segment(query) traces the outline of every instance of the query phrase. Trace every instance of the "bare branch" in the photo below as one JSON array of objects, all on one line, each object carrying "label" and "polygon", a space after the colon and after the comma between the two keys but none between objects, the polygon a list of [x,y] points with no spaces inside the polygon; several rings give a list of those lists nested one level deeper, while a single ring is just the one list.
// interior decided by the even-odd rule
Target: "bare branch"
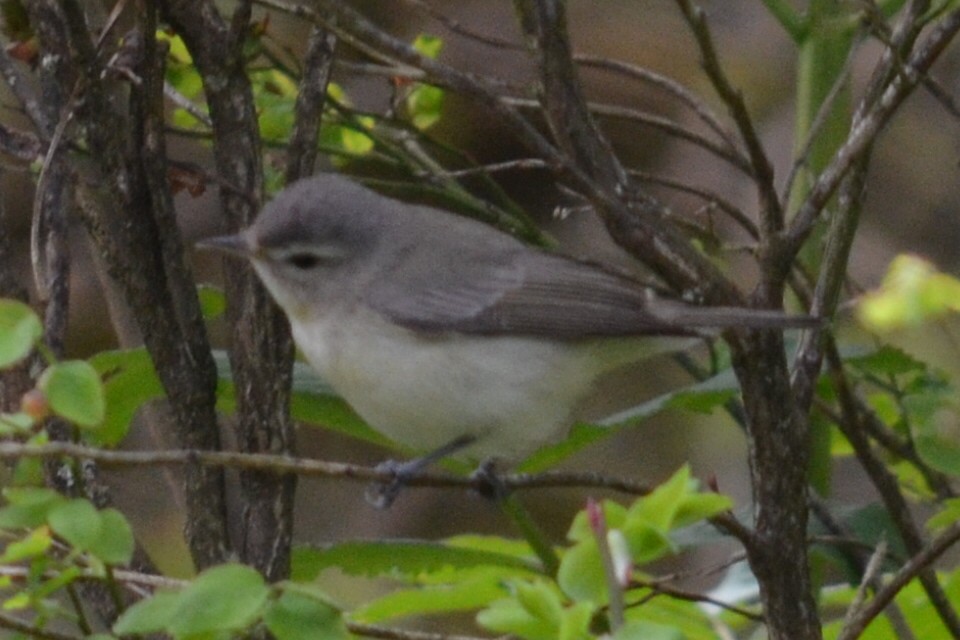
[{"label": "bare branch", "polygon": [[295,117],[287,151],[286,182],[290,183],[313,174],[317,152],[317,142],[322,112],[334,59],[335,36],[315,25],[310,32],[304,64],[304,73],[300,81],[295,108]]},{"label": "bare branch", "polygon": [[843,177],[858,158],[864,154],[907,96],[911,94],[922,77],[939,57],[960,29],[960,10],[955,10],[942,19],[928,36],[912,54],[881,95],[852,129],[846,141],[817,179],[809,194],[784,234],[782,249],[789,259],[796,255],[812,231],[821,211],[837,189]]},{"label": "bare branch", "polygon": [[758,190],[761,219],[760,226],[765,243],[770,241],[773,235],[783,228],[783,215],[782,206],[775,188],[773,166],[766,154],[740,92],[729,81],[721,65],[703,9],[693,4],[691,0],[677,0],[677,4],[687,21],[699,45],[703,67],[718,94],[727,106],[748,151],[752,168],[752,174]]},{"label": "bare branch", "polygon": [[849,612],[844,626],[837,640],[852,640],[860,636],[872,620],[884,610],[910,581],[930,570],[936,560],[960,540],[960,522],[954,522],[928,544],[921,549],[893,575],[890,581],[883,586],[868,603],[858,610]]},{"label": "bare branch", "polygon": [[[588,102],[587,107],[591,113],[600,116],[630,121],[654,128],[676,138],[690,142],[730,164],[743,173],[751,176],[753,171],[748,160],[739,155],[736,150],[717,143],[664,117],[627,107],[592,102]],[[535,100],[505,96],[501,100],[507,105],[530,109],[543,109],[543,105]]]},{"label": "bare branch", "polygon": [[732,134],[725,126],[718,117],[702,99],[677,81],[648,69],[621,61],[587,54],[574,54],[573,59],[579,64],[590,67],[598,68],[622,74],[642,81],[657,87],[672,95],[693,110],[701,120],[721,138],[728,146],[730,151],[737,152],[737,145]]}]

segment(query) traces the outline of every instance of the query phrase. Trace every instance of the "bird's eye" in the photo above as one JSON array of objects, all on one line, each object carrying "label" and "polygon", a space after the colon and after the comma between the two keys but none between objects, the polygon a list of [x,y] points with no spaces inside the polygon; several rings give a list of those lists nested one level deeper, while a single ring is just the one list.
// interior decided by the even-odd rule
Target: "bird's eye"
[{"label": "bird's eye", "polygon": [[286,258],[287,262],[298,269],[303,270],[313,269],[320,261],[320,259],[316,254],[310,253],[295,253]]}]

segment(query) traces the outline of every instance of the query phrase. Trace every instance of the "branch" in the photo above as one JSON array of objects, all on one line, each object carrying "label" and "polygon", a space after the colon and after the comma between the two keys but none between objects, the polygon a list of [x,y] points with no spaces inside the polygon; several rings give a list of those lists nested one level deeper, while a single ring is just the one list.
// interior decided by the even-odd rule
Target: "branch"
[{"label": "branch", "polygon": [[[165,16],[182,37],[201,76],[212,123],[214,155],[218,174],[237,190],[220,190],[220,205],[229,229],[237,231],[253,222],[263,199],[263,169],[255,104],[245,64],[243,47],[249,28],[251,2],[238,2],[229,22],[223,18],[212,0],[161,0],[160,5]],[[248,266],[225,270],[228,322],[230,329],[230,361],[237,390],[237,416],[234,426],[238,447],[247,451],[290,452],[294,450],[294,427],[289,415],[289,398],[292,376],[293,345],[287,321]],[[240,556],[272,581],[288,576],[295,479],[244,473],[240,479],[242,500]],[[212,420],[207,428],[216,428]]]},{"label": "branch", "polygon": [[582,66],[598,68],[628,76],[658,87],[679,100],[693,110],[701,120],[721,138],[732,152],[737,152],[738,147],[732,135],[718,117],[702,99],[677,81],[642,67],[618,60],[586,54],[575,54],[572,59]]},{"label": "branch", "polygon": [[813,187],[783,236],[784,262],[790,263],[811,233],[821,212],[836,190],[849,169],[868,149],[902,103],[960,30],[960,10],[955,10],[940,21],[922,44],[914,51],[877,100],[852,129],[847,139],[817,179]]},{"label": "branch", "polygon": [[[913,520],[909,505],[899,488],[896,476],[875,456],[860,424],[861,420],[853,392],[847,384],[839,354],[832,344],[827,344],[826,359],[838,397],[843,418],[837,425],[853,448],[859,462],[879,494],[892,521],[900,535],[909,554],[919,554],[924,546],[921,534]],[[960,620],[949,599],[943,590],[932,567],[928,566],[916,569],[920,581],[931,603],[945,625],[955,637],[960,637]]]},{"label": "branch", "polygon": [[334,60],[335,36],[315,25],[310,32],[304,64],[304,73],[300,81],[295,108],[294,123],[287,150],[286,183],[290,183],[313,174],[317,152],[317,142],[323,108]]},{"label": "branch", "polygon": [[773,235],[783,228],[783,210],[774,183],[774,173],[772,164],[767,156],[739,90],[730,83],[722,67],[702,8],[694,6],[690,0],[676,0],[695,37],[701,52],[701,60],[704,69],[719,96],[727,106],[749,154],[753,178],[758,190],[761,220],[760,227],[765,241],[771,241]]},{"label": "branch", "polygon": [[[894,574],[890,581],[883,586],[868,603],[858,610],[848,613],[847,620],[837,640],[852,640],[860,636],[872,620],[884,610],[910,581],[926,572],[931,570],[933,562],[960,540],[960,522],[955,522],[920,550]],[[957,631],[950,629],[955,637]]]},{"label": "branch", "polygon": [[[678,139],[690,142],[731,165],[738,170],[748,175],[752,175],[752,168],[748,160],[742,157],[736,149],[732,149],[725,145],[718,144],[696,132],[686,128],[667,118],[628,107],[598,103],[588,102],[586,106],[591,114],[634,122],[659,130]],[[517,107],[541,109],[545,108],[541,103],[531,99],[504,96],[501,100],[506,104]]]}]

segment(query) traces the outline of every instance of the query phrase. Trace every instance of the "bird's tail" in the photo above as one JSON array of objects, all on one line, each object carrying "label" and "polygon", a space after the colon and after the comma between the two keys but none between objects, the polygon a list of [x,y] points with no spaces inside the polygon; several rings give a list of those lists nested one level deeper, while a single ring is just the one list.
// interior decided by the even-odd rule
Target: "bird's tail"
[{"label": "bird's tail", "polygon": [[815,328],[824,325],[823,318],[806,315],[792,315],[780,311],[742,307],[720,307],[696,306],[684,304],[669,304],[664,305],[657,303],[656,308],[656,315],[676,326],[683,326],[691,328],[704,328],[725,329],[729,328],[776,329],[792,328],[796,329]]}]

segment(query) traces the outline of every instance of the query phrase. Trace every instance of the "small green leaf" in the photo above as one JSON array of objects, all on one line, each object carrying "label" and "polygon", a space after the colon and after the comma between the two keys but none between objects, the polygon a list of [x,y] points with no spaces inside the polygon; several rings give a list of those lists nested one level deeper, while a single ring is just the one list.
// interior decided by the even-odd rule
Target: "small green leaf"
[{"label": "small green leaf", "polygon": [[118,635],[125,635],[159,633],[165,631],[171,624],[181,607],[181,592],[155,592],[151,597],[141,600],[125,610],[115,623],[113,627],[113,632]]},{"label": "small green leaf", "polygon": [[51,509],[48,515],[48,523],[54,532],[79,550],[87,550],[95,543],[100,535],[103,522],[100,514],[88,500],[82,499],[73,499],[57,505]]},{"label": "small green leaf", "polygon": [[351,618],[356,621],[373,624],[384,621],[404,617],[434,615],[438,614],[473,611],[505,596],[506,591],[503,585],[503,576],[491,570],[485,576],[467,580],[456,584],[395,590],[352,611]]},{"label": "small green leaf", "polygon": [[0,299],[0,368],[11,366],[28,355],[42,334],[43,328],[39,318],[29,306],[16,300],[6,299]]},{"label": "small green leaf", "polygon": [[476,617],[477,623],[483,627],[498,634],[507,634],[528,640],[556,640],[556,628],[542,620],[534,617],[515,599],[507,598],[494,603],[489,607],[479,612]]},{"label": "small green leaf", "polygon": [[424,84],[419,84],[410,91],[406,101],[406,108],[414,127],[422,131],[432,126],[440,120],[445,99],[445,92],[438,87]]},{"label": "small green leaf", "polygon": [[103,422],[105,414],[104,388],[99,376],[93,366],[86,361],[75,360],[56,363],[45,370],[38,382],[38,388],[46,394],[51,410],[55,413],[81,427],[94,428]]},{"label": "small green leaf", "polygon": [[319,638],[326,640],[346,640],[351,637],[347,630],[339,611],[327,602],[310,594],[291,589],[287,589],[267,607],[263,617],[265,625],[277,640],[311,640]]},{"label": "small green leaf", "polygon": [[889,331],[908,326],[915,326],[946,313],[960,309],[960,280],[936,270],[933,264],[915,255],[904,254],[898,256],[892,261],[879,289],[862,296],[857,309],[859,319],[869,328],[876,331]]},{"label": "small green leaf", "polygon": [[665,408],[675,408],[701,414],[708,415],[718,408],[737,396],[737,392],[731,388],[726,390],[686,391],[677,393],[666,403]]},{"label": "small green leaf", "polygon": [[714,516],[729,510],[733,507],[733,501],[727,496],[715,493],[697,493],[686,497],[681,503],[672,523],[672,528],[679,528]]},{"label": "small green leaf", "polygon": [[128,432],[135,414],[144,403],[162,397],[164,393],[164,388],[157,375],[150,356],[144,347],[134,349],[99,352],[89,360],[104,381],[104,397],[106,408],[105,420],[98,429],[84,432],[85,439],[94,444],[101,446],[111,446],[121,442]]},{"label": "small green leaf", "polygon": [[48,527],[38,527],[32,531],[24,538],[7,543],[0,556],[0,564],[11,564],[43,556],[52,545],[52,538]]},{"label": "small green leaf", "polygon": [[537,618],[545,621],[554,626],[559,626],[560,621],[563,610],[563,603],[558,593],[549,585],[543,582],[521,582],[516,584],[516,598],[528,613]]},{"label": "small green leaf", "polygon": [[578,543],[569,549],[563,554],[557,576],[557,583],[566,595],[576,601],[590,601],[596,603],[607,603],[607,592],[606,579],[600,554],[596,541],[591,538]]},{"label": "small green leaf", "polygon": [[938,530],[951,525],[960,519],[960,498],[949,498],[940,505],[941,510],[929,519],[926,524],[927,528],[931,530]]},{"label": "small green leaf", "polygon": [[427,34],[420,34],[415,39],[412,45],[415,50],[421,54],[431,59],[436,59],[441,51],[443,45],[443,41],[440,37]]},{"label": "small green leaf", "polygon": [[595,614],[594,605],[589,602],[577,602],[562,611],[559,628],[557,636],[558,640],[589,640],[595,637],[590,631],[590,627]]},{"label": "small green leaf", "polygon": [[201,284],[197,288],[201,311],[203,318],[208,321],[221,317],[225,311],[226,307],[226,300],[225,295],[222,289],[209,285]]},{"label": "small green leaf", "polygon": [[691,479],[689,465],[684,464],[668,480],[657,486],[655,490],[648,495],[636,501],[630,506],[624,528],[628,528],[638,523],[644,523],[663,531],[669,530],[683,499],[694,491],[695,482]]},{"label": "small green leaf", "polygon": [[[586,510],[582,509],[576,515],[566,536],[569,540],[578,542],[595,539],[595,535],[589,521]],[[603,511],[604,521],[608,529],[620,528],[624,523],[627,513],[626,507],[611,500],[603,500],[601,504]]]},{"label": "small green leaf", "polygon": [[135,542],[132,530],[128,522],[121,512],[111,508],[100,511],[101,523],[100,534],[88,548],[89,552],[106,564],[113,565],[124,565],[130,562],[133,555]]},{"label": "small green leaf", "polygon": [[237,564],[225,564],[203,571],[180,595],[180,606],[165,630],[179,638],[195,635],[241,631],[254,622],[260,615],[270,592],[261,575],[251,567]]},{"label": "small green leaf", "polygon": [[336,544],[322,549],[304,548],[295,548],[292,561],[294,579],[301,581],[312,580],[324,569],[335,567],[350,575],[364,575],[368,576],[406,574],[410,575],[441,570],[448,567],[461,568],[472,568],[480,566],[490,566],[508,570],[530,572],[535,570],[534,565],[527,561],[514,556],[482,550],[459,548],[439,543],[419,541],[353,541]]},{"label": "small green leaf", "polygon": [[11,488],[3,489],[3,494],[9,504],[0,509],[0,528],[33,528],[45,523],[49,512],[53,507],[66,501],[64,497],[55,491],[45,488],[31,487]]},{"label": "small green leaf", "polygon": [[915,372],[921,372],[927,370],[927,365],[896,346],[885,344],[878,349],[865,355],[846,358],[844,362],[866,373],[877,375],[898,375]]},{"label": "small green leaf", "polygon": [[678,629],[664,625],[643,621],[630,621],[617,630],[613,635],[611,640],[685,640],[686,636]]}]

